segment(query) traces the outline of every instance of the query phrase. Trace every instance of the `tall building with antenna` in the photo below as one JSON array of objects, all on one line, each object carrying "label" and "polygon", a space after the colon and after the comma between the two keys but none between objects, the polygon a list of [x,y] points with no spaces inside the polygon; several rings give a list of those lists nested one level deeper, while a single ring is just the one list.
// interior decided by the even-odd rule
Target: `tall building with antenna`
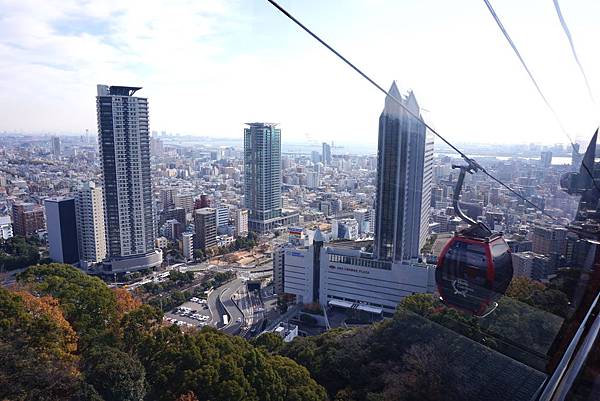
[{"label": "tall building with antenna", "polygon": [[374,256],[381,260],[399,261],[417,258],[427,238],[430,210],[432,179],[433,149],[433,136],[421,121],[413,117],[393,100],[392,96],[401,101],[406,108],[416,115],[420,116],[420,109],[412,90],[405,96],[401,95],[394,81],[385,100],[385,106],[379,120],[378,157]]},{"label": "tall building with antenna", "polygon": [[104,271],[112,273],[145,269],[158,266],[162,263],[162,252],[154,248],[154,228],[152,198],[152,186],[150,164],[150,149],[148,103],[147,99],[133,96],[141,87],[114,86],[98,85],[97,110],[99,143],[104,189],[105,220],[107,255],[104,265]]}]

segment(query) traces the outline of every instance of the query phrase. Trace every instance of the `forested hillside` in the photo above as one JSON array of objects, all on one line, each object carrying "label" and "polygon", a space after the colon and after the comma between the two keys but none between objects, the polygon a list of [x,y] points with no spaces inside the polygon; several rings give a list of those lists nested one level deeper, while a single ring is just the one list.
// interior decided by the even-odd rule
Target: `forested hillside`
[{"label": "forested hillside", "polygon": [[67,265],[52,264],[32,267],[18,277],[18,289],[0,289],[0,399],[42,401],[79,400],[83,401],[196,400],[226,401],[231,400],[325,400],[325,390],[311,379],[306,369],[289,359],[278,355],[271,355],[240,338],[220,333],[213,329],[183,332],[177,326],[163,326],[161,311],[137,301],[125,290],[111,290],[101,280],[86,275]]}]

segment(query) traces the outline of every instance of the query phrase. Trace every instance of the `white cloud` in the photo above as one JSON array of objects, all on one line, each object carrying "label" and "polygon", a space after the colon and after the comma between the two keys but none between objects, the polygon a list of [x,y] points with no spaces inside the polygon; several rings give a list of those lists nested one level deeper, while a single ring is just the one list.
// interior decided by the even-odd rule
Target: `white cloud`
[{"label": "white cloud", "polygon": [[[96,83],[121,84],[137,84],[148,87],[163,83],[173,87],[183,86],[206,65],[214,65],[212,58],[220,50],[210,44],[218,40],[220,20],[231,11],[224,2],[183,0],[165,2],[153,1],[102,2],[48,1],[1,1],[0,7],[3,11],[0,21],[0,87],[4,95],[0,97],[3,129],[57,130],[78,131],[95,124],[94,93]],[[68,32],[70,23],[82,25],[82,32]],[[32,105],[37,105],[45,110],[31,110]],[[152,93],[162,93],[154,87]],[[65,116],[57,120],[54,115]],[[23,119],[28,115],[34,118]]]},{"label": "white cloud", "polygon": [[[144,86],[138,95],[150,98],[151,129],[219,136],[241,136],[243,122],[261,120],[280,122],[285,138],[345,141],[376,143],[377,119],[383,104],[383,96],[262,0],[176,0],[172,1],[0,0],[0,130],[67,131],[95,130],[95,88],[98,83]],[[482,4],[468,0],[441,2],[437,0],[350,0],[346,1],[286,0],[281,2],[387,88],[394,78],[405,89],[412,88],[441,133],[458,141],[516,142],[529,141],[560,142],[566,141],[539,99]],[[507,0],[498,5],[499,12],[573,135],[587,136],[595,119],[550,4],[540,0],[525,4],[520,0]],[[600,69],[600,59],[594,50],[598,29],[592,11],[600,8],[596,0],[587,0],[564,8],[592,84],[599,83],[592,72]]]}]

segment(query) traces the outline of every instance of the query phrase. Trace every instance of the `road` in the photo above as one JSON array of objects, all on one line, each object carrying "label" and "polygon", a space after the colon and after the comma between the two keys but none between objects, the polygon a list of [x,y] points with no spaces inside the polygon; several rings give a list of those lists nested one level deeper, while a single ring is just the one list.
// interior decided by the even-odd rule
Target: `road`
[{"label": "road", "polygon": [[256,292],[252,292],[254,293],[249,294],[248,302],[251,315],[248,336],[254,336],[261,332],[262,327],[265,316],[265,309],[263,304],[260,298]]},{"label": "road", "polygon": [[208,264],[208,262],[195,263],[191,263],[186,265],[179,266],[178,269],[183,272],[188,271],[192,271],[196,272],[207,271],[225,272],[225,271],[248,272],[253,272],[272,271],[272,261],[268,261],[260,266],[244,267],[236,266],[232,265],[228,266],[220,266]]},{"label": "road", "polygon": [[[214,290],[209,297],[209,307],[213,316],[213,325],[229,334],[236,335],[240,335],[244,337],[251,337],[261,332],[264,321],[270,309],[276,309],[276,297],[272,292],[272,287],[268,289],[262,289],[262,300],[256,292],[249,293],[243,279],[239,278]],[[223,325],[222,315],[226,313],[230,316],[228,325]],[[277,318],[279,314],[275,312],[270,314],[269,318]]]},{"label": "road", "polygon": [[[182,266],[173,266],[170,270],[176,267],[181,271],[190,271],[199,272],[214,271],[218,272],[231,271],[235,272],[239,277],[215,289],[208,295],[207,302],[208,310],[202,310],[195,304],[187,302],[182,305],[195,309],[199,309],[198,313],[210,316],[206,324],[233,335],[251,336],[261,331],[263,321],[267,317],[266,309],[275,309],[275,300],[271,290],[268,295],[263,288],[263,299],[255,293],[249,294],[245,285],[248,279],[264,278],[272,274],[272,264],[269,262],[263,265],[251,268],[212,266],[205,263]],[[164,271],[151,273],[136,283],[128,286],[130,290],[147,282],[158,281],[162,280],[160,276]],[[199,324],[191,319],[178,316],[170,313],[168,317],[190,323]],[[223,317],[226,313],[229,317],[228,325],[224,324]],[[276,317],[270,313],[269,319]],[[268,303],[263,305],[263,300]]]},{"label": "road", "polygon": [[247,338],[249,333],[253,333],[257,330],[251,330],[256,326],[262,323],[264,316],[262,310],[262,303],[256,293],[247,291],[247,287],[244,286],[234,298],[235,301],[244,314],[245,322],[244,326],[240,332],[240,335]]},{"label": "road", "polygon": [[[238,278],[215,289],[211,292],[208,298],[208,304],[210,312],[213,318],[210,324],[231,334],[237,334],[240,330],[243,319],[243,315],[231,299],[232,295],[240,290],[244,285],[243,280]],[[229,316],[229,325],[223,325],[223,320],[222,316],[227,313]],[[240,322],[236,321],[240,318]]]},{"label": "road", "polygon": [[240,290],[244,286],[244,282],[240,279],[235,279],[229,287],[222,291],[220,298],[222,304],[225,308],[230,317],[229,324],[224,327],[222,331],[235,335],[239,334],[244,322],[244,316],[232,299],[232,296]]}]

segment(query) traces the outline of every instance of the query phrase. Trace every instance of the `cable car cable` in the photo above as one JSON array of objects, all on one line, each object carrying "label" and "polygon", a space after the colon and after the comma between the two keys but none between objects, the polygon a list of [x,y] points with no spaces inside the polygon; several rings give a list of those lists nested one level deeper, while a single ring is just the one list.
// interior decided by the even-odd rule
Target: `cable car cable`
[{"label": "cable car cable", "polygon": [[[516,46],[496,13],[489,0],[483,0],[495,21],[508,42],[522,65],[543,101],[554,117],[561,130],[568,139],[574,152],[579,153],[575,146],[574,142],[562,123],[558,115],[547,99],[524,60]],[[597,184],[592,173],[587,165],[582,162],[584,169],[589,175],[595,188],[600,192],[600,188]],[[570,40],[570,34],[568,36]]]},{"label": "cable car cable", "polygon": [[574,144],[570,136],[564,127],[558,115],[547,99],[520,53],[515,44],[506,30],[492,6],[488,0],[483,0],[488,8],[492,16],[516,55],[529,77],[543,101],[554,117],[564,134],[569,138],[569,143]]},{"label": "cable car cable", "polygon": [[553,0],[553,1],[560,23],[569,43],[574,59],[577,64],[582,75],[589,94],[590,98],[594,104],[596,103],[587,76],[583,67],[580,61],[577,53],[575,48],[573,39],[567,24],[561,11],[560,6],[558,0]]},{"label": "cable car cable", "polygon": [[538,210],[544,215],[553,220],[558,220],[549,214],[515,190],[494,176],[473,159],[468,157],[467,155],[451,143],[424,121],[421,117],[410,110],[398,99],[383,88],[365,73],[307,27],[292,15],[274,0],[266,0],[270,3],[283,14],[329,50],[333,53],[356,72],[364,78],[379,90],[394,101],[405,111],[420,122],[447,145],[460,155],[470,166],[474,166],[481,171],[487,176],[508,190],[526,203]]}]

